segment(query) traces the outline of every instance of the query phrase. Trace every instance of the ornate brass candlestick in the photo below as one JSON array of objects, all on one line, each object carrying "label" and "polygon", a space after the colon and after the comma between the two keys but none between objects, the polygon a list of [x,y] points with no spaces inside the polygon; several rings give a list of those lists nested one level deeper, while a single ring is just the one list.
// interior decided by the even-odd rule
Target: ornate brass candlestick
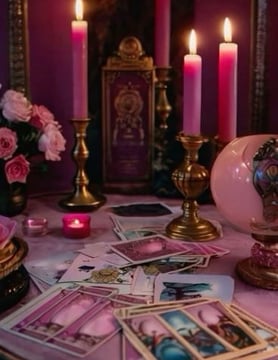
[{"label": "ornate brass candlestick", "polygon": [[163,129],[168,129],[167,120],[172,110],[172,108],[168,100],[167,93],[168,82],[170,81],[169,73],[171,68],[169,67],[157,67],[156,70],[156,87],[157,91],[156,110],[161,120],[160,128]]},{"label": "ornate brass candlestick", "polygon": [[189,241],[205,241],[212,240],[218,237],[219,234],[215,226],[207,220],[203,219],[198,216],[198,205],[196,200],[207,188],[209,184],[209,175],[207,170],[202,165],[198,164],[198,151],[203,143],[203,136],[188,136],[181,133],[177,136],[177,140],[181,142],[183,147],[185,150],[185,155],[183,163],[173,172],[172,179],[175,185],[185,198],[182,205],[183,215],[171,221],[166,228],[166,234],[171,238]]},{"label": "ornate brass candlestick", "polygon": [[77,172],[74,181],[75,188],[73,193],[67,198],[59,202],[60,206],[68,210],[77,211],[91,211],[99,207],[104,204],[106,200],[104,196],[98,193],[94,193],[88,190],[88,180],[85,169],[85,165],[88,157],[88,150],[85,142],[86,134],[86,130],[90,119],[83,118],[85,119],[72,119],[72,123],[75,130],[76,142],[73,154],[73,156],[77,165]]}]

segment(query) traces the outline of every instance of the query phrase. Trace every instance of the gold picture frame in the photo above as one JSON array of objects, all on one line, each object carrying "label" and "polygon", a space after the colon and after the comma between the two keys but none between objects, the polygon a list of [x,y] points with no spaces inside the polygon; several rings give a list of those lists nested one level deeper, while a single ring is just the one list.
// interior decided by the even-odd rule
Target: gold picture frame
[{"label": "gold picture frame", "polygon": [[28,0],[9,0],[8,4],[9,20],[9,86],[14,90],[23,92],[26,96],[30,97],[29,78],[29,44],[27,27],[28,29]]}]

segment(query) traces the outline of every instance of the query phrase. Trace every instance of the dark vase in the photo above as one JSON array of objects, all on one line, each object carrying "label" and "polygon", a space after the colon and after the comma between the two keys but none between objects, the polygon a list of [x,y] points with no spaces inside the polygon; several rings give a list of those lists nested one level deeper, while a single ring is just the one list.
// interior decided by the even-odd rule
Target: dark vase
[{"label": "dark vase", "polygon": [[6,186],[1,186],[0,191],[0,214],[4,216],[11,217],[19,214],[26,208],[27,202],[27,189],[26,184],[16,182],[11,184],[6,184]]}]

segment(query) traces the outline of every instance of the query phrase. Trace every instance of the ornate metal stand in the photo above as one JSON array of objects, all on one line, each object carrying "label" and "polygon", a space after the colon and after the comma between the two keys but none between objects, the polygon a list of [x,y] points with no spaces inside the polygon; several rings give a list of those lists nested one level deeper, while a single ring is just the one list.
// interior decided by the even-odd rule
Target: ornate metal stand
[{"label": "ornate metal stand", "polygon": [[270,290],[278,290],[278,235],[266,235],[252,234],[252,237],[257,241],[251,249],[251,257],[242,260],[238,262],[236,268],[237,272],[242,279],[249,283],[258,287],[264,288]]},{"label": "ornate metal stand", "polygon": [[172,107],[169,102],[167,96],[167,89],[168,85],[167,85],[170,80],[169,73],[171,68],[167,67],[163,68],[157,67],[156,70],[156,87],[157,91],[156,110],[161,120],[160,128],[163,129],[168,129],[167,120],[172,110]]},{"label": "ornate metal stand", "polygon": [[181,142],[183,147],[185,150],[185,155],[183,163],[173,172],[172,179],[175,185],[185,198],[182,205],[183,215],[171,221],[166,228],[166,233],[170,238],[179,239],[187,241],[210,241],[220,236],[215,226],[207,220],[203,219],[198,216],[198,205],[196,199],[205,191],[209,184],[209,175],[207,170],[202,165],[198,164],[198,151],[203,143],[203,136],[187,136],[181,133],[177,136],[177,140]]},{"label": "ornate metal stand", "polygon": [[65,199],[60,201],[59,205],[64,208],[71,211],[90,211],[94,210],[98,208],[105,203],[106,199],[102,194],[98,193],[93,193],[92,190],[88,190],[88,184],[89,182],[85,171],[85,167],[86,161],[88,157],[88,150],[85,142],[86,134],[86,130],[90,119],[72,119],[72,123],[75,129],[76,140],[76,144],[74,150],[74,158],[76,162],[77,166],[77,172],[74,183],[75,183],[75,187],[74,192],[70,196]]}]

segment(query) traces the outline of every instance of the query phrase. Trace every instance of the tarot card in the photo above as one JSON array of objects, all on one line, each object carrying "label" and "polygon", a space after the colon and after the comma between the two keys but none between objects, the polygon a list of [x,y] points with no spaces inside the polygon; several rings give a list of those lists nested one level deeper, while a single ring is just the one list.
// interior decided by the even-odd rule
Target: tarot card
[{"label": "tarot card", "polygon": [[200,323],[194,319],[189,315],[181,309],[172,309],[158,313],[159,318],[163,319],[172,330],[177,336],[182,338],[187,346],[193,350],[198,353],[201,358],[213,358],[217,357],[222,359],[225,358],[230,358],[234,356],[231,353],[231,349],[225,344],[219,338],[215,336],[206,329],[200,325]]},{"label": "tarot card", "polygon": [[122,270],[115,266],[110,263],[104,261],[100,258],[91,258],[80,253],[75,259],[69,268],[61,278],[58,282],[80,281],[84,281],[97,284],[107,284],[131,285],[131,280],[132,274],[129,268],[127,267]]},{"label": "tarot card", "polygon": [[203,326],[205,326],[220,339],[226,343],[228,347],[236,351],[238,357],[256,351],[266,348],[267,343],[261,338],[250,328],[222,302],[218,300],[212,300],[199,304],[187,305],[183,308],[186,313],[190,315]]},{"label": "tarot card", "polygon": [[165,233],[165,228],[168,223],[172,219],[176,216],[174,213],[169,215],[156,217],[122,217],[115,215],[111,215],[110,217],[116,229],[120,231],[135,230],[139,229],[144,230],[154,231],[160,233]]},{"label": "tarot card", "polygon": [[77,320],[51,339],[51,343],[57,346],[62,350],[67,352],[74,353],[80,356],[84,356],[94,350],[108,340],[120,330],[120,326],[113,314],[114,307],[110,303],[96,311],[88,311]]},{"label": "tarot card", "polygon": [[166,357],[170,359],[175,358],[195,360],[198,358],[190,348],[185,346],[181,339],[176,336],[166,325],[155,316],[146,314],[148,315],[140,315],[119,320],[124,330],[124,332],[135,349],[142,355],[144,359],[162,359]]},{"label": "tarot card", "polygon": [[89,256],[93,258],[102,256],[107,254],[110,250],[110,243],[109,243],[99,242],[101,243],[89,244],[85,245],[85,247],[77,251],[85,255]]},{"label": "tarot card", "polygon": [[139,229],[135,229],[123,231],[120,231],[116,228],[113,229],[117,236],[123,241],[128,241],[144,237],[153,235],[157,235],[160,233],[158,232],[153,230]]},{"label": "tarot card", "polygon": [[204,257],[194,256],[178,255],[176,256],[172,256],[168,258],[152,261],[141,265],[146,275],[157,275],[161,273],[166,273],[187,272],[191,272],[192,269],[199,266],[200,263],[201,265]]},{"label": "tarot card", "polygon": [[131,288],[131,293],[135,295],[146,295],[153,296],[154,288],[154,283],[156,275],[154,275],[146,274],[144,270],[141,266],[137,266],[136,271],[135,269],[133,281]]},{"label": "tarot card", "polygon": [[208,248],[213,252],[215,253],[211,254],[212,255],[219,257],[227,254],[230,253],[230,250],[219,246],[213,245],[207,245]]},{"label": "tarot card", "polygon": [[111,297],[111,302],[112,302],[114,307],[116,308],[120,305],[121,307],[125,306],[143,304],[147,304],[149,301],[147,297],[142,297],[136,296],[129,294],[116,294]]},{"label": "tarot card", "polygon": [[176,241],[172,241],[165,237],[161,235],[157,235],[155,236],[151,236],[127,242],[127,243],[120,242],[113,245],[111,245],[111,249],[125,258],[132,263],[141,263],[148,262],[153,260],[165,258],[170,256],[187,252],[187,245],[181,242]]},{"label": "tarot card", "polygon": [[167,215],[172,213],[171,209],[165,204],[160,202],[156,202],[152,203],[135,203],[125,204],[117,206],[113,206],[107,209],[119,216],[123,216],[132,217],[132,216],[143,217],[158,216]]},{"label": "tarot card", "polygon": [[179,300],[190,298],[197,298],[201,297],[214,298],[218,298],[226,302],[230,303],[232,300],[234,289],[234,281],[232,277],[224,275],[214,275],[192,274],[181,274],[178,273],[174,274],[161,274],[156,277],[154,291],[154,302],[164,301]]},{"label": "tarot card", "polygon": [[119,267],[126,267],[131,265],[131,263],[126,259],[112,251],[111,252],[101,256],[98,258],[108,263],[110,263]]},{"label": "tarot card", "polygon": [[[78,286],[74,284],[65,283],[60,285],[55,285],[50,289],[6,318],[1,321],[0,325],[2,329],[17,335],[41,343],[43,340],[43,344],[49,346],[78,355],[80,355],[80,351],[76,351],[75,346],[73,347],[75,351],[71,352],[70,346],[64,346],[60,334],[64,335],[67,329],[74,330],[77,326],[79,331],[82,326],[85,334],[86,327],[92,318],[99,319],[97,315],[102,314],[101,311],[111,305],[111,301],[109,297],[115,292],[105,288],[97,288],[90,286]],[[108,325],[106,318],[102,316],[103,326]],[[97,324],[99,320],[94,323]],[[52,324],[52,326],[47,325]]]},{"label": "tarot card", "polygon": [[250,328],[261,338],[267,342],[267,346],[265,350],[262,350],[263,354],[261,353],[254,354],[254,359],[259,359],[266,358],[262,356],[266,356],[269,358],[275,355],[278,355],[278,329],[268,324],[249,313],[237,305],[231,303],[230,309]]},{"label": "tarot card", "polygon": [[29,274],[31,279],[33,283],[37,288],[40,292],[41,293],[49,289],[51,285],[50,285],[38,278],[37,278],[31,274]]},{"label": "tarot card", "polygon": [[122,338],[121,336],[122,344],[122,360],[144,360],[144,358],[142,356],[139,351],[137,351],[130,341],[128,337],[123,333]]},{"label": "tarot card", "polygon": [[38,260],[34,260],[26,261],[25,260],[24,265],[29,273],[37,278],[41,279],[41,280],[50,285],[55,284],[62,276],[69,267],[73,261],[77,254],[71,251],[66,251],[68,252],[59,253],[50,257],[44,258]]}]

